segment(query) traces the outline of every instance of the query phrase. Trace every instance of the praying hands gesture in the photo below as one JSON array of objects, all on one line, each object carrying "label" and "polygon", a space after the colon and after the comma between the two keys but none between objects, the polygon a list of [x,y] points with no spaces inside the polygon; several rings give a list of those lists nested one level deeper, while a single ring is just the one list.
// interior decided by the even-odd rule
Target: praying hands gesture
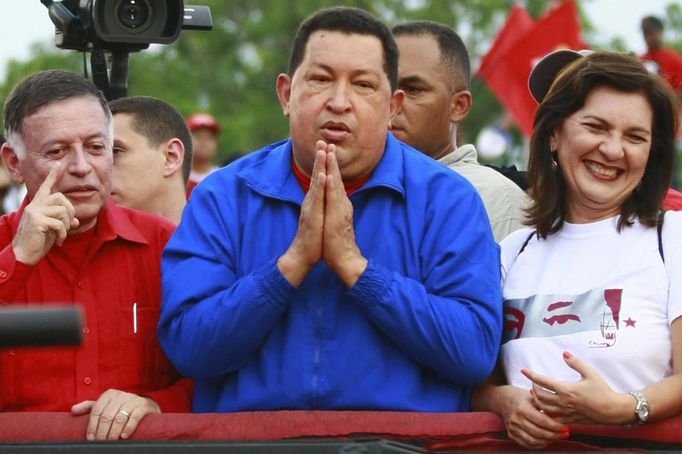
[{"label": "praying hands gesture", "polygon": [[319,140],[316,144],[317,152],[312,171],[310,188],[302,204],[297,234],[289,248],[278,260],[278,267],[287,280],[295,287],[299,287],[309,272],[320,260],[324,260],[348,288],[352,287],[367,267],[367,261],[362,255],[356,243],[353,222],[353,207],[346,193],[341,177],[335,152],[335,145]]}]

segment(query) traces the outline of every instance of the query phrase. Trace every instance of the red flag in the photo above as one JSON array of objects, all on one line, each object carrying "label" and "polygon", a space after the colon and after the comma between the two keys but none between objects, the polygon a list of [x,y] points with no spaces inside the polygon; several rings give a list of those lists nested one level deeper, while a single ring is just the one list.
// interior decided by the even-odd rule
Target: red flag
[{"label": "red flag", "polygon": [[522,5],[516,5],[512,9],[503,27],[498,33],[489,51],[482,60],[477,73],[485,80],[493,74],[504,56],[513,45],[524,35],[533,28],[535,21]]},{"label": "red flag", "polygon": [[[561,48],[582,49],[587,48],[581,36],[581,30],[578,10],[574,0],[566,0],[542,18],[529,30],[511,44],[499,43],[502,48],[508,49],[502,55],[494,46],[488,54],[497,53],[498,64],[485,66],[485,72],[478,71],[492,90],[509,111],[517,126],[529,137],[532,132],[533,120],[537,106],[528,89],[528,78],[534,64],[541,58],[548,53]],[[506,24],[502,31],[506,29]]]}]

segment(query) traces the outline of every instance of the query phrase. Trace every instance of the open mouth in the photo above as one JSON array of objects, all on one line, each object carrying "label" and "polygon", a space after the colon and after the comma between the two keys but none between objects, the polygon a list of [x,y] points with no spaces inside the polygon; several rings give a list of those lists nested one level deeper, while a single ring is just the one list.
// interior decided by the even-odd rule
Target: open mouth
[{"label": "open mouth", "polygon": [[623,170],[615,167],[605,166],[597,162],[589,160],[585,160],[584,164],[587,169],[591,174],[600,179],[611,180],[615,179],[624,172]]}]

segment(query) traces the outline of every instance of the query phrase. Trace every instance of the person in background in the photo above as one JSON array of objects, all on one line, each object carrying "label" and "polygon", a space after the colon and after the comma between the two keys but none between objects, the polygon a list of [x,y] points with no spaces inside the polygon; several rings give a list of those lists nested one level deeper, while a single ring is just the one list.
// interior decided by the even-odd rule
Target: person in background
[{"label": "person in background", "polygon": [[277,92],[285,116],[289,118],[291,138],[271,144],[215,172],[196,188],[162,260],[164,300],[159,332],[162,345],[180,372],[198,380],[193,412],[213,412],[291,409],[369,409],[416,411],[469,411],[472,386],[484,380],[496,361],[501,331],[500,269],[498,251],[482,203],[474,188],[462,177],[392,137],[387,126],[400,107],[404,95],[397,87],[398,50],[388,27],[367,12],[354,8],[339,7],[320,10],[301,23],[292,46],[288,72],[277,77]]},{"label": "person in background", "polygon": [[114,119],[113,172],[111,197],[119,205],[161,215],[175,223],[179,223],[186,201],[186,190],[192,162],[192,139],[184,118],[173,106],[159,99],[143,96],[115,99],[109,103]]},{"label": "person in background", "polygon": [[[24,184],[17,184],[13,181],[9,172],[2,162],[0,162],[0,215],[15,211],[21,204],[26,194],[26,189]],[[6,141],[4,135],[0,134],[0,149]]]},{"label": "person in background", "polygon": [[190,174],[187,192],[188,197],[196,186],[207,176],[219,168],[214,163],[218,150],[218,140],[221,130],[220,126],[213,116],[207,113],[197,113],[190,116],[187,120],[187,125],[191,133],[194,153],[192,164],[192,169]]},{"label": "person in background", "polygon": [[188,380],[180,380],[158,344],[156,331],[161,301],[160,272],[161,253],[175,226],[161,217],[120,207],[110,200],[113,132],[112,118],[106,100],[92,83],[77,74],[64,71],[42,71],[34,74],[21,81],[8,96],[4,107],[5,143],[1,149],[3,162],[16,182],[26,184],[28,194],[19,209],[0,218],[0,305],[53,304],[79,304],[84,312],[83,345],[79,348],[40,348],[3,350],[0,354],[0,411],[70,411],[75,415],[90,414],[85,434],[88,440],[129,438],[145,415],[163,412],[189,412],[193,384]]},{"label": "person in background", "polygon": [[570,435],[569,424],[640,424],[682,414],[682,213],[659,211],[670,180],[676,122],[674,95],[666,83],[658,76],[647,71],[636,57],[622,53],[561,50],[544,57],[531,72],[529,87],[539,103],[531,142],[529,174],[533,204],[529,212],[532,227],[513,233],[501,243],[504,305],[506,321],[499,366],[505,377],[495,376],[474,393],[473,409],[496,412],[503,418],[509,437],[525,448],[541,448]]},{"label": "person in background", "polygon": [[673,48],[665,46],[663,40],[664,27],[662,21],[658,18],[654,16],[647,16],[642,19],[641,24],[643,36],[647,46],[647,52],[640,57],[649,70],[662,76],[678,94],[682,93],[682,55]]},{"label": "person in background", "polygon": [[399,64],[399,86],[406,94],[401,110],[391,122],[391,132],[399,139],[454,170],[469,180],[474,186],[483,200],[496,241],[500,241],[510,233],[523,227],[524,209],[529,203],[529,198],[519,186],[495,170],[479,164],[475,147],[469,143],[459,146],[457,138],[462,135],[460,129],[472,106],[472,96],[469,89],[470,69],[468,53],[460,37],[449,26],[429,21],[414,21],[398,25],[392,29],[400,51]]},{"label": "person in background", "polygon": [[[646,16],[641,20],[642,33],[647,46],[647,52],[640,57],[649,70],[663,77],[676,92],[678,100],[682,100],[682,54],[670,47],[665,46],[663,40],[664,27],[662,21],[654,16]],[[673,178],[672,184],[673,188],[680,189],[680,172],[679,167],[680,159],[679,155],[682,144],[682,129],[678,129],[676,136],[677,144],[677,152],[675,156]],[[665,200],[666,209],[682,210],[682,194],[676,190],[671,190]],[[678,104],[677,114],[682,121],[682,104]]]}]

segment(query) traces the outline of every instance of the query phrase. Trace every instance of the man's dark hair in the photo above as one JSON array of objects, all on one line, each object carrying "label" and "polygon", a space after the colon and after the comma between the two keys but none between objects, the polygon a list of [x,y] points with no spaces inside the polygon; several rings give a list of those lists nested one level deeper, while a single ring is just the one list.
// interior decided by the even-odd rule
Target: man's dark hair
[{"label": "man's dark hair", "polygon": [[392,91],[398,88],[398,49],[392,34],[385,24],[364,10],[350,7],[334,7],[320,10],[303,21],[297,30],[291,50],[288,67],[288,75],[292,76],[303,60],[309,37],[315,32],[319,30],[352,34],[375,36],[381,41],[384,55],[384,70],[389,80]]},{"label": "man's dark hair", "polygon": [[647,164],[639,185],[622,204],[618,229],[631,225],[635,217],[644,225],[655,226],[659,221],[658,214],[672,177],[672,168],[675,149],[675,132],[677,128],[677,108],[674,95],[669,86],[659,76],[648,71],[635,56],[623,53],[599,51],[577,59],[561,70],[537,111],[530,145],[529,162],[529,181],[534,204],[528,211],[530,225],[534,226],[539,236],[543,238],[558,231],[562,227],[567,215],[567,185],[561,170],[562,163],[552,164],[555,157],[550,148],[551,136],[561,129],[567,118],[584,106],[587,98],[596,89],[605,87],[628,93],[641,93],[647,100],[653,115],[651,145]]},{"label": "man's dark hair", "polygon": [[145,137],[149,144],[153,147],[157,147],[176,137],[183,143],[185,150],[182,168],[184,183],[188,182],[192,164],[192,141],[191,134],[181,113],[169,103],[156,98],[144,96],[115,99],[108,104],[112,114],[128,114],[132,117],[131,125],[134,131]]},{"label": "man's dark hair", "polygon": [[642,19],[641,23],[642,31],[646,34],[655,31],[662,31],[664,27],[662,21],[658,18],[654,16],[647,16]]},{"label": "man's dark hair", "polygon": [[453,90],[464,88],[469,88],[471,71],[469,55],[465,45],[459,35],[451,28],[443,24],[431,21],[422,20],[424,21],[412,21],[400,24],[394,27],[392,31],[395,36],[422,36],[429,35],[434,37],[438,43],[442,61],[458,76],[458,83],[463,83],[465,87],[452,87]]},{"label": "man's dark hair", "polygon": [[76,97],[93,97],[98,101],[111,124],[111,114],[105,98],[93,83],[78,74],[60,70],[50,70],[34,73],[19,82],[10,93],[4,105],[4,125],[6,139],[10,142],[13,134],[23,135],[22,129],[24,120],[42,108],[53,103]]}]

